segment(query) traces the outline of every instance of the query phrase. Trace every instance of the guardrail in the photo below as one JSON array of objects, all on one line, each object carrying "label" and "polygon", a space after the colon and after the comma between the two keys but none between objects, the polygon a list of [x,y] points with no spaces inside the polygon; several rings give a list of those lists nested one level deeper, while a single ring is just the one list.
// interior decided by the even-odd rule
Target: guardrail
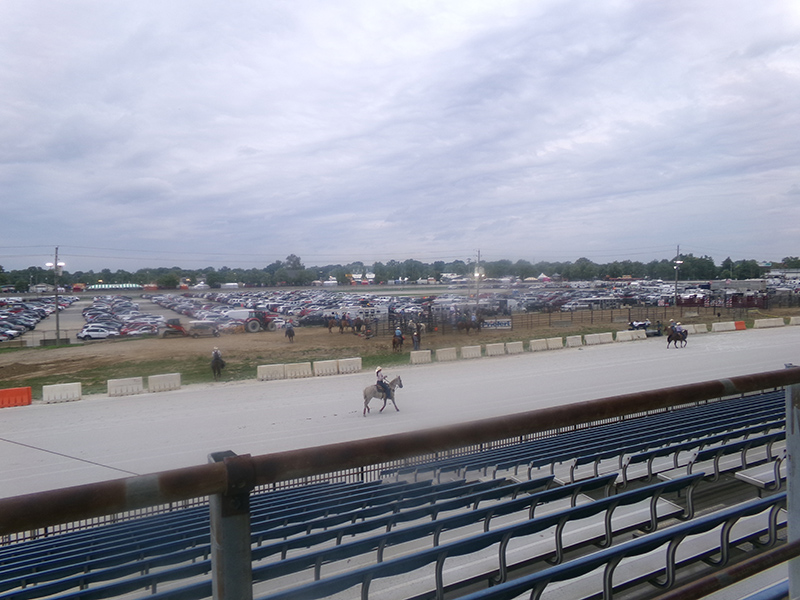
[{"label": "guardrail", "polygon": [[[611,397],[444,427],[258,456],[237,456],[228,451],[209,455],[210,464],[8,498],[0,500],[0,536],[14,533],[207,496],[211,497],[211,515],[215,544],[225,548],[225,556],[212,559],[214,587],[242,591],[241,572],[233,575],[227,570],[234,564],[250,564],[248,497],[251,490],[258,486],[351,470],[366,469],[417,456],[523,437],[534,433],[619,419],[629,415],[748,393],[800,384],[800,367]],[[215,598],[247,598],[220,592]]]}]

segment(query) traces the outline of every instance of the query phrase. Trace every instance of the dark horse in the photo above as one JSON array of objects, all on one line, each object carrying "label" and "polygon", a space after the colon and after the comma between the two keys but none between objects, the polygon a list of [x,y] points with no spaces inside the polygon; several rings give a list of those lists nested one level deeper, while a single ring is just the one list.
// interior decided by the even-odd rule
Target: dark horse
[{"label": "dark horse", "polygon": [[294,328],[290,325],[286,327],[285,332],[285,337],[288,338],[290,343],[293,343],[295,335],[295,333]]},{"label": "dark horse", "polygon": [[394,335],[392,339],[392,348],[393,352],[401,352],[402,350],[404,340],[405,339],[401,336]]},{"label": "dark horse", "polygon": [[674,342],[674,347],[678,349],[678,343],[681,342],[681,347],[685,347],[687,343],[688,331],[684,330],[680,332],[675,332],[672,327],[668,326],[665,330],[668,340],[667,348],[669,348],[670,344]]},{"label": "dark horse", "polygon": [[224,360],[219,356],[214,356],[211,361],[211,367],[215,382],[220,380],[222,370],[226,364]]}]

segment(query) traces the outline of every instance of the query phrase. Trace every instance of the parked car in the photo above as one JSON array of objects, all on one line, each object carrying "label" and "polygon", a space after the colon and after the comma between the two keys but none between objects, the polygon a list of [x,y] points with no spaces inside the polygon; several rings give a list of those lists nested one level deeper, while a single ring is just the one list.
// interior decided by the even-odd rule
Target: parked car
[{"label": "parked car", "polygon": [[112,337],[116,337],[120,335],[118,331],[97,325],[87,325],[76,336],[79,340],[96,339],[106,339]]}]

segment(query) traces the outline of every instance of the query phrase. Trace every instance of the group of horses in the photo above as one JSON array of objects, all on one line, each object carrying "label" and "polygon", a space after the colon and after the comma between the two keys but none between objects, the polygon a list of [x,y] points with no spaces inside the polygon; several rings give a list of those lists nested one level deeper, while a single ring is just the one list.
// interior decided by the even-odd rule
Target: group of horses
[{"label": "group of horses", "polygon": [[334,328],[338,328],[341,335],[345,332],[345,329],[350,329],[351,332],[356,335],[360,334],[366,323],[361,317],[356,317],[354,320],[346,316],[339,319],[335,318],[329,318],[327,325],[330,334]]}]

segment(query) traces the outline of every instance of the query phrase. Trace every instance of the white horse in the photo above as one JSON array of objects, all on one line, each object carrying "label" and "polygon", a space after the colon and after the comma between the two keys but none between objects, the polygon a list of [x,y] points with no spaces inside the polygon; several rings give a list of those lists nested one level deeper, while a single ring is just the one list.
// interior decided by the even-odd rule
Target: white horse
[{"label": "white horse", "polygon": [[[364,401],[364,406],[363,415],[365,416],[370,411],[369,406],[371,399],[376,398],[383,400],[383,405],[379,412],[383,411],[387,404],[387,395],[375,384],[365,388],[363,393]],[[403,388],[403,384],[399,375],[387,383],[392,393],[392,397],[390,398],[396,410],[399,411],[399,410],[394,399],[395,388]]]}]

